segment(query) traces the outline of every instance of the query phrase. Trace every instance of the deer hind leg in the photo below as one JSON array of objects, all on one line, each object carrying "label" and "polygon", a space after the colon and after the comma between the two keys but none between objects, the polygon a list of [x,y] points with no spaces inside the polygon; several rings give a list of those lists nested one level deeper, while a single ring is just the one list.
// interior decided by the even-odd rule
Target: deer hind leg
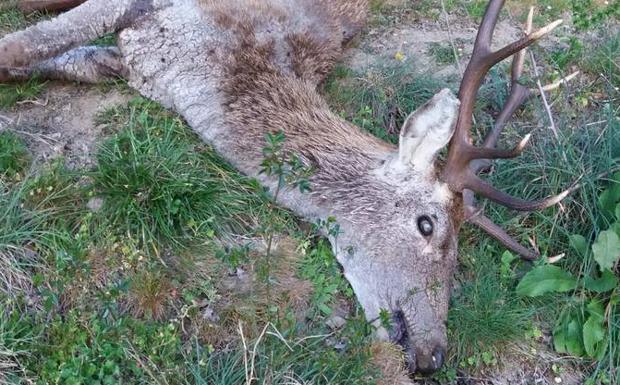
[{"label": "deer hind leg", "polygon": [[0,67],[27,67],[46,59],[57,56],[75,47],[93,40],[107,33],[117,31],[135,23],[137,19],[148,14],[154,10],[157,0],[91,0],[53,19],[41,22],[24,30],[9,34],[0,39]]},{"label": "deer hind leg", "polygon": [[90,46],[72,49],[57,57],[45,60],[28,67],[0,67],[0,82],[24,81],[36,74],[44,79],[77,81],[89,83],[98,83],[104,81],[128,76],[128,70],[122,61],[120,51],[115,47],[102,47]]}]

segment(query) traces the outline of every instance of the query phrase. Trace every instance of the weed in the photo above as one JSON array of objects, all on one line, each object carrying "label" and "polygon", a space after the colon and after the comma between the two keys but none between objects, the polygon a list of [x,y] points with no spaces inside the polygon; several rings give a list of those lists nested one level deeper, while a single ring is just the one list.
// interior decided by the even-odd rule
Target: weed
[{"label": "weed", "polygon": [[[538,296],[551,292],[572,292],[578,288],[578,284],[582,281],[581,294],[571,299],[572,305],[565,308],[556,322],[553,333],[555,349],[559,352],[566,353],[576,356],[584,356],[599,361],[604,365],[619,366],[617,347],[620,342],[611,333],[613,323],[620,315],[620,311],[617,307],[620,284],[615,273],[620,255],[620,173],[613,176],[611,185],[598,196],[601,214],[609,219],[611,223],[608,229],[599,232],[590,248],[586,238],[578,234],[571,236],[571,243],[576,252],[586,258],[590,256],[596,263],[596,267],[592,266],[591,271],[584,271],[583,276],[579,281],[574,275],[557,266],[549,265],[540,265],[526,274],[517,287],[517,294],[531,297]],[[608,375],[615,376],[614,372]]]},{"label": "weed", "polygon": [[23,364],[28,358],[31,351],[30,347],[37,343],[41,329],[39,325],[34,325],[33,321],[28,313],[24,311],[24,306],[13,299],[7,298],[0,294],[0,303],[3,307],[0,311],[0,367],[3,369],[0,372],[0,382],[7,384],[18,383],[22,380],[32,381],[25,373],[26,369]]},{"label": "weed", "polygon": [[23,174],[27,167],[29,166],[31,159],[29,152],[25,144],[15,133],[8,131],[0,132],[0,179],[16,180],[18,181],[24,176]]},{"label": "weed", "polygon": [[597,47],[592,55],[585,60],[585,66],[593,75],[603,77],[609,82],[611,86],[616,88],[620,87],[620,32],[612,36],[609,36],[603,44]]},{"label": "weed", "polygon": [[114,33],[108,33],[91,42],[91,45],[102,46],[116,46],[117,42],[117,35]]},{"label": "weed", "polygon": [[28,246],[42,238],[41,223],[43,216],[23,208],[21,204],[21,199],[24,193],[23,185],[19,185],[10,191],[5,191],[0,179],[0,296],[14,298],[32,289],[32,283],[29,269],[37,264],[36,253]]}]

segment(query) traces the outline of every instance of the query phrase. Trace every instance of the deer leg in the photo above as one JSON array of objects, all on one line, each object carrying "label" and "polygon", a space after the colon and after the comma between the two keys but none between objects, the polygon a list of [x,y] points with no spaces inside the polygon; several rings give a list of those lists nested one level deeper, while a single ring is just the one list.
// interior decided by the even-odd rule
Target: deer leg
[{"label": "deer leg", "polygon": [[14,68],[10,67],[0,67],[0,82],[10,82],[27,80],[35,74],[43,78],[53,80],[67,80],[91,83],[96,83],[121,77],[128,77],[128,71],[121,59],[121,55],[117,47],[102,47],[91,46],[75,48],[55,58],[49,59],[29,67]]},{"label": "deer leg", "polygon": [[9,34],[0,39],[0,66],[9,67],[23,67],[61,54],[70,49],[93,40],[107,33],[117,31],[131,25],[138,19],[154,11],[157,0],[90,0],[77,7],[53,19],[41,22],[24,30]]}]

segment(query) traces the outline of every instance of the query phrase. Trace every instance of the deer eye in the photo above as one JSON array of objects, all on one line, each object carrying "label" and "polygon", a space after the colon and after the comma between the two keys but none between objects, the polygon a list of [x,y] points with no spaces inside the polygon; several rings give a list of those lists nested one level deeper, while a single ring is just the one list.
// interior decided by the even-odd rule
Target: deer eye
[{"label": "deer eye", "polygon": [[424,215],[418,218],[417,223],[418,229],[423,236],[427,237],[433,234],[433,224],[431,220],[428,216]]}]

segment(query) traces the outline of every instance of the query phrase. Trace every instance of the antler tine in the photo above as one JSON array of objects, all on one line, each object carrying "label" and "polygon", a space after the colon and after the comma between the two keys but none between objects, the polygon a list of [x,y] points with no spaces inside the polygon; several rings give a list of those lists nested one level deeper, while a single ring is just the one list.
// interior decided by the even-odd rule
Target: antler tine
[{"label": "antler tine", "polygon": [[[510,94],[495,123],[494,127],[488,134],[483,143],[483,147],[492,148],[496,146],[501,132],[518,107],[530,96],[530,90],[526,87],[518,83],[523,73],[527,49],[523,49],[515,54],[513,58],[511,72],[511,77]],[[534,8],[530,7],[527,19],[525,31],[527,36],[532,32],[533,14]]]},{"label": "antler tine", "polygon": [[[465,72],[459,93],[461,103],[455,133],[450,144],[447,164],[442,173],[442,178],[453,190],[462,192],[466,220],[484,230],[511,250],[529,260],[535,259],[539,255],[537,251],[529,249],[521,245],[501,228],[487,217],[476,207],[474,193],[480,194],[500,204],[516,210],[527,211],[539,210],[556,204],[571,192],[578,188],[577,184],[557,195],[536,201],[529,201],[514,197],[497,189],[476,175],[490,164],[490,159],[515,157],[520,154],[528,142],[530,135],[525,136],[517,146],[511,150],[495,149],[500,134],[515,111],[534,93],[528,88],[517,82],[523,73],[527,47],[557,27],[562,21],[558,20],[532,33],[533,6],[529,12],[525,30],[526,36],[496,51],[492,51],[491,46],[492,37],[504,0],[491,0],[486,11],[477,36],[472,56]],[[493,127],[485,138],[481,147],[472,146],[470,132],[472,124],[476,95],[484,77],[493,65],[514,54],[512,63],[510,93]],[[556,87],[575,76],[571,75],[557,83]]]},{"label": "antler tine", "polygon": [[527,260],[534,260],[539,257],[540,254],[535,250],[530,250],[522,245],[512,237],[502,228],[491,220],[480,211],[482,210],[477,210],[472,206],[466,208],[466,217],[468,222],[479,227],[504,245],[509,249],[520,255],[523,258]]},{"label": "antler tine", "polygon": [[470,172],[469,172],[464,183],[466,188],[471,190],[493,201],[511,209],[521,211],[532,211],[541,210],[552,206],[558,203],[567,196],[575,189],[571,187],[558,194],[540,200],[530,201],[515,197],[493,187],[492,185]]},{"label": "antler tine", "polygon": [[[465,71],[459,92],[459,97],[461,105],[454,135],[450,143],[447,163],[442,175],[443,180],[454,190],[462,192],[464,180],[461,176],[472,160],[484,158],[492,158],[499,153],[482,150],[475,150],[471,142],[470,131],[472,124],[472,116],[477,92],[484,77],[490,68],[504,59],[516,53],[521,52],[530,45],[548,33],[560,24],[561,20],[552,23],[547,26],[529,34],[515,42],[497,51],[491,51],[491,38],[504,0],[492,0],[488,6],[477,36],[471,59]],[[521,94],[529,94],[529,90],[524,90],[517,86],[518,91],[508,106],[512,111],[507,109],[504,118],[505,122],[528,95]],[[517,56],[516,66],[512,69],[515,77],[522,72],[524,57],[524,53]],[[496,142],[498,134],[489,138],[490,142]],[[513,84],[518,84],[515,78]]]}]

